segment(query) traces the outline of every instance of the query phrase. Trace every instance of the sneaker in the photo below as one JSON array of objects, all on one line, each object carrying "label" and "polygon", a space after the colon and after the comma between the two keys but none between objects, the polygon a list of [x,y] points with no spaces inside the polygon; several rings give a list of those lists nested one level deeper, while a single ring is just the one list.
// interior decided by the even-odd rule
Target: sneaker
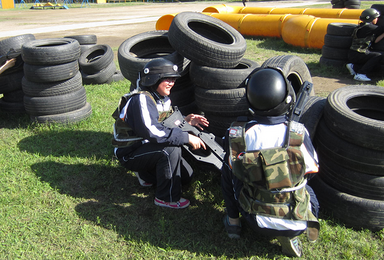
[{"label": "sneaker", "polygon": [[166,202],[155,197],[154,201],[155,205],[176,209],[182,209],[187,207],[190,205],[190,201],[184,198],[180,198],[180,200],[176,202]]},{"label": "sneaker", "polygon": [[346,67],[352,76],[356,75],[356,73],[353,68],[353,64],[352,63],[348,63],[347,65],[346,63]]},{"label": "sneaker", "polygon": [[279,236],[277,238],[280,243],[282,247],[282,252],[288,256],[299,257],[301,257],[302,254],[301,243],[298,237],[288,238],[290,237]]},{"label": "sneaker", "polygon": [[365,74],[356,74],[354,77],[355,80],[360,81],[366,82],[367,81],[371,81],[370,77],[369,79]]},{"label": "sneaker", "polygon": [[139,181],[140,185],[144,187],[150,187],[154,184],[150,183],[149,183],[140,178],[139,174],[138,172],[134,172]]},{"label": "sneaker", "polygon": [[241,224],[240,226],[236,225],[233,225],[229,223],[229,219],[228,215],[225,215],[223,220],[225,228],[228,234],[228,237],[232,239],[232,238],[236,239],[240,239],[241,231]]}]

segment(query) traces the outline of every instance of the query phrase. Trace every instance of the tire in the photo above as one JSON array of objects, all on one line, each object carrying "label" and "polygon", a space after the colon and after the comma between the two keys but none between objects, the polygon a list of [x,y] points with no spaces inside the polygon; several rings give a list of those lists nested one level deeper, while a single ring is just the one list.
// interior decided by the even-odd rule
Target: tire
[{"label": "tire", "polygon": [[160,31],[151,31],[139,34],[129,38],[122,43],[119,47],[118,52],[118,60],[121,72],[125,78],[132,82],[136,82],[138,76],[138,72],[143,69],[144,65],[155,58],[159,58],[160,57],[165,58],[176,51],[174,49],[169,42],[168,35],[168,31],[158,30]]},{"label": "tire", "polygon": [[310,181],[310,185],[314,190],[322,209],[345,224],[347,227],[362,228],[366,228],[374,231],[378,231],[384,228],[384,202],[379,200],[371,200],[358,197],[338,191],[327,184],[318,176],[316,176]]},{"label": "tire", "polygon": [[172,105],[179,106],[177,107],[182,107],[194,102],[195,100],[194,96],[194,92],[195,86],[191,83],[190,82],[189,86],[178,91],[176,91],[172,90],[170,95],[169,96],[170,100],[171,98]]},{"label": "tire", "polygon": [[41,83],[48,82],[53,82],[65,80],[69,79],[73,77],[78,73],[79,69],[78,61],[76,60],[71,62],[57,65],[44,66],[36,65],[30,65],[26,63],[24,65],[24,76],[30,81]]},{"label": "tire", "polygon": [[324,108],[326,100],[326,98],[315,96],[310,96],[308,100],[303,109],[302,115],[300,118],[299,122],[303,123],[307,130],[308,130],[310,137],[312,141],[315,139],[317,127],[321,118],[322,118]]},{"label": "tire", "polygon": [[94,74],[89,75],[83,72],[81,72],[83,81],[83,84],[89,85],[90,84],[103,84],[107,82],[114,74],[116,71],[116,66],[114,62],[112,61],[106,68]]},{"label": "tire", "polygon": [[242,88],[222,90],[213,90],[205,89],[195,86],[195,99],[196,103],[200,110],[206,113],[213,114],[211,115],[232,116],[249,115],[248,109],[249,107],[248,103],[246,99],[246,89]]},{"label": "tire", "polygon": [[206,66],[202,66],[194,62],[191,63],[190,72],[190,76],[193,83],[202,88],[211,89],[232,89],[240,87],[244,87],[244,82],[249,75],[256,69],[261,66],[256,62],[248,59],[243,58],[240,62],[236,67],[232,69],[228,69],[216,68]]},{"label": "tire", "polygon": [[79,43],[73,39],[56,38],[54,39],[42,39],[38,40],[30,41],[22,45],[22,57],[25,63],[32,65],[55,65],[67,63],[78,60],[81,51]]},{"label": "tire", "polygon": [[335,48],[324,45],[323,44],[322,51],[322,57],[330,59],[341,60],[346,61],[344,60],[348,60],[348,55],[349,49]]},{"label": "tire", "polygon": [[42,97],[62,95],[72,92],[76,91],[83,87],[82,84],[82,80],[81,73],[77,72],[75,76],[67,80],[51,82],[41,83],[37,83],[30,81],[24,77],[22,80],[22,88],[25,94],[25,95],[33,97]]},{"label": "tire", "polygon": [[380,177],[372,175],[362,173],[354,170],[348,169],[331,160],[327,159],[328,158],[323,156],[322,152],[318,152],[319,159],[320,165],[320,170],[319,175],[322,179],[325,182],[329,185],[338,190],[358,197],[369,199],[380,200],[384,200],[384,177],[382,176]]},{"label": "tire", "polygon": [[26,111],[29,115],[33,116],[54,115],[59,114],[66,113],[82,108],[86,103],[86,92],[84,87],[77,91],[62,95],[45,97],[36,97],[24,96],[24,103]]},{"label": "tire", "polygon": [[327,27],[327,34],[331,35],[344,36],[351,36],[354,30],[357,26],[357,24],[343,23],[329,23]]},{"label": "tire", "polygon": [[361,1],[359,0],[346,0],[345,2],[344,0],[345,7],[349,9],[360,9],[361,3]]},{"label": "tire", "polygon": [[349,142],[371,149],[384,151],[384,139],[382,138],[384,133],[384,125],[383,108],[382,104],[384,95],[384,88],[371,85],[354,85],[337,89],[328,96],[324,109],[324,115],[325,121],[330,130],[337,134],[341,138]]},{"label": "tire", "polygon": [[18,90],[16,91],[10,92],[3,95],[3,100],[6,102],[23,102],[23,100],[24,94],[22,90]]},{"label": "tire", "polygon": [[326,46],[334,48],[349,49],[352,43],[352,37],[350,36],[342,36],[326,34],[324,37],[324,46]]},{"label": "tire", "polygon": [[66,36],[63,38],[69,38],[74,39],[78,41],[80,45],[92,45],[97,44],[97,36],[92,34],[88,35],[76,35]]},{"label": "tire", "polygon": [[87,74],[94,74],[104,69],[112,62],[113,62],[113,54],[114,56],[112,49],[109,45],[95,45],[80,55],[79,60],[79,64],[81,71],[82,71]]},{"label": "tire", "polygon": [[4,98],[1,98],[0,101],[0,111],[2,111],[10,113],[25,113],[24,103],[22,102],[8,102],[4,101]]},{"label": "tire", "polygon": [[[292,55],[282,55],[280,56],[276,56],[268,59],[262,64],[261,68],[271,67],[276,68],[281,68],[281,69],[294,89],[296,94],[298,93],[303,83],[307,81],[312,83],[312,79],[308,68],[304,61],[300,57]],[[313,89],[311,95],[315,95],[314,87]]]},{"label": "tire", "polygon": [[23,44],[27,43],[27,42],[35,40],[35,36],[32,34],[24,34],[22,35],[16,36],[5,39],[0,41],[0,56],[6,55],[11,48],[17,50],[21,49]]},{"label": "tire", "polygon": [[0,75],[0,93],[7,93],[22,89],[22,84],[21,84],[24,73],[23,71],[19,71],[14,73],[4,75]]},{"label": "tire", "polygon": [[322,119],[318,126],[316,139],[315,139],[317,150],[322,151],[324,157],[348,169],[361,172],[366,174],[380,176],[384,176],[384,152],[363,147],[346,141],[339,137],[330,130]]},{"label": "tire", "polygon": [[235,29],[226,23],[216,18],[199,13],[191,12],[182,12],[175,16],[170,26],[168,35],[169,41],[175,50],[183,56],[192,61],[198,64],[218,68],[234,68],[239,64],[246,50],[246,42],[243,36]]},{"label": "tire", "polygon": [[90,117],[92,113],[92,109],[90,104],[87,102],[84,106],[76,110],[65,113],[58,114],[54,115],[34,116],[30,116],[30,118],[32,122],[45,123],[60,123],[65,124],[76,123],[86,119]]},{"label": "tire", "polygon": [[111,84],[112,82],[116,82],[126,80],[124,76],[122,75],[120,70],[117,70],[106,82],[107,84]]},{"label": "tire", "polygon": [[205,117],[208,119],[209,123],[207,130],[212,133],[217,137],[221,138],[224,137],[227,130],[234,121],[236,121],[237,117],[238,116],[230,116],[220,115],[222,116],[214,115],[209,113],[205,113]]},{"label": "tire", "polygon": [[327,66],[340,67],[342,67],[346,65],[347,62],[348,64],[348,60],[341,60],[331,59],[323,57],[320,57],[319,64]]}]

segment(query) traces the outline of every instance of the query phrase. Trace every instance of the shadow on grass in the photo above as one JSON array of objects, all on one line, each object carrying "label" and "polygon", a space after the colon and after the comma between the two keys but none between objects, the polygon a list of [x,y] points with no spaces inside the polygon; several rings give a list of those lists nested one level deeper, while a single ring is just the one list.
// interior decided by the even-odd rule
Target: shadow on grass
[{"label": "shadow on grass", "polygon": [[113,148],[111,144],[112,135],[111,133],[92,131],[66,130],[47,130],[41,132],[38,134],[25,138],[18,143],[19,149],[33,154],[37,154],[45,156],[49,156],[60,157],[65,156],[85,158],[106,159],[112,158],[113,154]]},{"label": "shadow on grass", "polygon": [[31,123],[29,115],[25,113],[16,113],[1,111],[0,109],[0,129],[4,128],[8,129],[23,128],[27,128]]},{"label": "shadow on grass", "polygon": [[236,257],[266,256],[273,258],[281,255],[280,246],[271,243],[269,238],[259,236],[245,227],[241,240],[232,240],[228,238],[222,222],[223,210],[219,176],[205,172],[196,172],[192,183],[183,187],[183,196],[191,200],[191,206],[182,210],[175,210],[155,206],[153,202],[155,189],[141,187],[135,177],[128,173],[121,167],[102,165],[68,164],[49,161],[34,164],[30,167],[41,180],[48,183],[62,194],[67,194],[76,198],[85,198],[86,201],[75,206],[78,216],[106,229],[111,229],[118,233],[124,240],[132,242],[131,246],[135,246],[139,249],[136,255],[144,257],[149,254],[144,252],[140,255],[140,250],[145,250],[146,244],[171,254],[180,255],[180,250],[187,251],[182,255],[189,255],[238,258]]}]

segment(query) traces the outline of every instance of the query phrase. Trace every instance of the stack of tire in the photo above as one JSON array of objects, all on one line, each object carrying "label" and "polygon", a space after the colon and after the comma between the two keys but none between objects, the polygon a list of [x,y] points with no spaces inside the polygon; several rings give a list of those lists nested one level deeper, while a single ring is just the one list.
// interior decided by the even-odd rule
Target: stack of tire
[{"label": "stack of tire", "polygon": [[87,50],[97,44],[97,36],[92,34],[88,35],[76,35],[66,36],[63,38],[69,38],[77,40],[79,42],[80,46],[81,53],[85,52]]},{"label": "stack of tire", "polygon": [[64,38],[53,38],[30,41],[22,45],[22,57],[24,61],[24,76],[22,82],[22,87],[24,94],[24,103],[25,109],[31,120],[41,123],[48,123],[52,122],[65,123],[74,123],[87,118],[91,115],[92,111],[90,104],[86,100],[86,91],[82,84],[82,78],[79,69],[78,61],[80,54],[80,47],[78,41],[74,39]]},{"label": "stack of tire", "polygon": [[359,0],[331,0],[332,8],[339,8],[356,9],[360,9],[361,1]]},{"label": "stack of tire", "polygon": [[332,92],[328,97],[325,104],[322,118],[317,126],[315,142],[320,164],[320,172],[310,183],[314,190],[320,203],[321,209],[338,219],[348,227],[365,228],[376,231],[384,228],[384,116],[382,105],[384,98],[384,88],[371,85],[355,85],[340,88]]},{"label": "stack of tire", "polygon": [[322,55],[320,59],[320,64],[337,67],[343,67],[348,61],[348,52],[350,47],[352,43],[352,34],[357,25],[348,23],[330,23],[327,28],[327,32],[324,37],[324,44],[322,48]]},{"label": "stack of tire", "polygon": [[[3,96],[0,100],[0,110],[3,111],[13,113],[25,113],[23,98],[24,94],[22,90],[22,79],[24,75],[23,66],[24,63],[22,59],[20,54],[16,59],[15,65],[3,72],[0,76],[0,94],[3,94]],[[23,44],[30,41],[35,40],[34,35],[30,34],[26,34],[8,38],[0,41],[0,56],[6,56],[13,49],[19,52]]]},{"label": "stack of tire", "polygon": [[83,82],[83,84],[102,84],[106,83],[108,84],[114,81],[118,81],[124,79],[121,75],[120,71],[116,71],[116,65],[114,61],[114,54],[111,47],[108,45],[95,45],[82,52],[79,58],[79,64]]},{"label": "stack of tire", "polygon": [[159,30],[142,33],[129,38],[121,44],[118,50],[118,61],[122,75],[131,82],[130,91],[134,90],[137,85],[137,81],[139,77],[139,73],[148,62],[157,58],[164,58],[171,61],[178,66],[178,70],[181,76],[176,82],[173,88],[170,96],[173,105],[178,106],[180,111],[184,114],[195,113],[199,113],[194,101],[194,86],[190,79],[189,70],[190,60],[177,53],[170,43],[168,36],[168,31]]}]

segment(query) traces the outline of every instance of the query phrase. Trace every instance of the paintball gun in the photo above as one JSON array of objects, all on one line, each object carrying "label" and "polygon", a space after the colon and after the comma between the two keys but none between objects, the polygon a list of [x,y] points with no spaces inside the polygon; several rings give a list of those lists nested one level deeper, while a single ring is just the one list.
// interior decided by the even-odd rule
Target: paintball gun
[{"label": "paintball gun", "polygon": [[297,94],[297,98],[293,108],[291,110],[288,118],[290,122],[291,121],[299,122],[300,117],[302,116],[304,107],[307,102],[311,92],[313,88],[313,84],[307,81],[305,81],[300,88],[299,92]]},{"label": "paintball gun", "polygon": [[224,151],[221,145],[218,144],[215,139],[215,135],[214,134],[201,131],[184,120],[184,118],[180,111],[176,107],[173,114],[161,123],[165,126],[171,128],[179,127],[182,131],[191,133],[198,137],[206,144],[207,150],[205,151],[200,151],[201,149],[197,151],[191,150],[187,144],[182,147],[193,156],[196,160],[211,164],[215,166],[219,170],[221,170],[224,158]]}]

